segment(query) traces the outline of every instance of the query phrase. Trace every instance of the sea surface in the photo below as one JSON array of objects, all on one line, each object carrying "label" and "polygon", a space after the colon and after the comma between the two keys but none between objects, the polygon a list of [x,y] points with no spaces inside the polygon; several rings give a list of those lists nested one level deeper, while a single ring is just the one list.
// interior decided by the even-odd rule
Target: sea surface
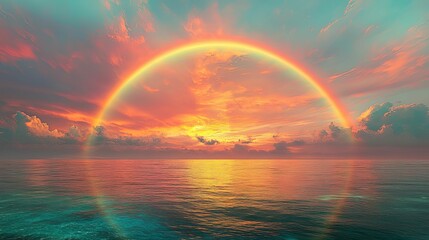
[{"label": "sea surface", "polygon": [[31,160],[0,160],[0,239],[222,239],[420,239],[429,239],[429,161],[419,160],[371,160],[365,159],[343,160],[127,160],[54,160],[35,159]]}]

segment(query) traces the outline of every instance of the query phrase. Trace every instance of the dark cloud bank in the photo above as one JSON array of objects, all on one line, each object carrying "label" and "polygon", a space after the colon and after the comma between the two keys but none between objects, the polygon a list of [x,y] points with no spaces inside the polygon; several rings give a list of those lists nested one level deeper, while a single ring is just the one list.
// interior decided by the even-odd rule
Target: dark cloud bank
[{"label": "dark cloud bank", "polygon": [[[211,150],[211,146],[221,144],[217,139],[208,139],[203,136],[196,136],[196,141],[200,144],[207,146],[205,150],[195,150],[173,145],[160,136],[133,137],[129,136],[111,137],[106,135],[104,127],[100,126],[94,128],[90,137],[89,151],[84,156],[83,151],[87,138],[77,126],[71,126],[67,131],[54,130],[50,129],[48,124],[35,116],[31,116],[19,111],[9,118],[0,120],[0,145],[1,158],[36,158],[40,157],[69,158],[97,157],[102,158],[293,158],[362,157],[399,158],[404,157],[429,158],[429,108],[423,104],[412,104],[395,106],[390,102],[374,105],[364,112],[358,120],[358,124],[351,129],[346,129],[338,126],[333,123],[318,132],[313,140],[305,142],[301,140],[289,141],[281,141],[276,137],[271,150],[256,150],[252,148],[252,141],[238,141],[231,147],[215,151]],[[300,151],[290,151],[294,149]]]}]

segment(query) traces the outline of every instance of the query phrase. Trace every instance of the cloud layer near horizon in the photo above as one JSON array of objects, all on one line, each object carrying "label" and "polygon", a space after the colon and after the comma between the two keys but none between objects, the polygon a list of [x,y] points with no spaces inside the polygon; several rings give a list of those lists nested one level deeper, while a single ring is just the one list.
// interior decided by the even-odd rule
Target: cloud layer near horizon
[{"label": "cloud layer near horizon", "polygon": [[[350,129],[339,127],[332,123],[325,129],[320,130],[313,140],[305,141],[298,139],[291,141],[282,140],[279,136],[274,136],[270,147],[264,151],[252,146],[252,139],[244,140],[239,139],[235,142],[221,142],[215,139],[207,139],[203,136],[190,137],[181,145],[175,144],[176,140],[161,136],[149,136],[139,137],[126,135],[112,137],[106,135],[104,127],[98,126],[92,130],[88,129],[82,130],[73,125],[65,131],[50,128],[48,124],[44,122],[36,116],[31,116],[19,111],[10,118],[1,120],[0,129],[0,140],[3,150],[14,151],[28,147],[33,150],[52,151],[60,154],[63,147],[66,151],[72,145],[76,155],[82,150],[84,145],[88,144],[87,137],[91,137],[90,147],[95,155],[99,154],[103,155],[103,151],[112,151],[119,155],[127,156],[130,151],[132,156],[151,157],[172,157],[176,156],[191,157],[221,157],[281,157],[297,155],[309,155],[320,152],[323,147],[325,154],[338,152],[339,148],[354,146],[359,147],[359,151],[363,154],[369,149],[381,147],[385,150],[399,147],[403,149],[422,148],[429,148],[429,108],[423,104],[394,105],[388,102],[380,104],[375,104],[362,113],[358,121],[358,125]],[[221,149],[211,148],[215,145],[223,145]],[[350,134],[354,139],[354,143],[349,140]],[[86,136],[81,132],[92,133]],[[351,152],[348,154],[359,154],[359,152]]]},{"label": "cloud layer near horizon", "polygon": [[429,146],[429,111],[427,106],[423,104],[406,104],[395,106],[389,102],[385,103],[372,105],[366,111],[362,113],[358,120],[358,125],[350,129],[345,129],[337,126],[332,123],[329,125],[328,130],[322,129],[318,135],[321,142],[340,143],[345,143],[350,133],[358,143],[370,146]]}]

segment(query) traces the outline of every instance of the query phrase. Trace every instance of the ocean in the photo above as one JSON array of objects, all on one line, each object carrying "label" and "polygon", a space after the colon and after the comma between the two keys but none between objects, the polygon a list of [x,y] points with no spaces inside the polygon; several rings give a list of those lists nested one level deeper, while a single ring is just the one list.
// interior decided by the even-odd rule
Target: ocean
[{"label": "ocean", "polygon": [[322,159],[252,160],[241,159],[231,160],[169,160],[157,159],[151,160],[103,159],[84,160],[62,159],[33,159],[29,160],[0,160],[0,239],[213,239],[417,239],[429,239],[429,161],[419,160]]}]

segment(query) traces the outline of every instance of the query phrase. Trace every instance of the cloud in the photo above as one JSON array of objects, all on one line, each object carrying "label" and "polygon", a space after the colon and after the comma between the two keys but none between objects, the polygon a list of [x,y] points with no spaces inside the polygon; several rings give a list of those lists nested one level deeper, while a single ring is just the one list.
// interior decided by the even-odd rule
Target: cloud
[{"label": "cloud", "polygon": [[146,5],[148,4],[143,4],[143,3],[139,5],[143,7],[140,7],[138,10],[138,18],[139,20],[137,21],[139,25],[140,26],[147,32],[155,32],[154,19],[149,9]]},{"label": "cloud", "polygon": [[106,150],[108,152],[110,148],[114,148],[117,150],[127,151],[131,149],[135,150],[146,151],[150,149],[152,150],[156,149],[160,147],[169,147],[174,146],[174,144],[170,144],[164,140],[163,136],[150,135],[143,136],[121,135],[110,135],[110,131],[107,131],[106,127],[102,126],[97,126],[93,128],[91,133],[85,141],[86,142],[82,141],[82,144],[90,144],[95,150],[102,151]]},{"label": "cloud", "polygon": [[73,125],[69,128],[68,132],[65,133],[65,136],[72,139],[81,139],[83,136],[80,130],[77,126]]},{"label": "cloud", "polygon": [[294,147],[301,146],[305,145],[305,142],[302,140],[294,140],[289,142],[285,141],[280,141],[273,144],[274,149],[270,151],[271,153],[278,154],[285,154],[290,153],[290,151],[289,147]]},{"label": "cloud", "polygon": [[0,121],[0,141],[8,145],[21,144],[25,145],[28,144],[34,145],[35,144],[51,144],[51,146],[59,144],[59,145],[72,143],[77,144],[84,142],[84,137],[81,131],[78,127],[73,125],[66,132],[56,129],[51,129],[47,122],[43,122],[38,116],[31,116],[21,111],[19,111],[12,115],[12,118]]},{"label": "cloud", "polygon": [[296,140],[289,142],[288,145],[291,146],[301,146],[306,144],[306,142],[302,140]]},{"label": "cloud", "polygon": [[352,134],[352,130],[350,129],[341,127],[336,125],[335,123],[331,122],[329,125],[327,130],[325,129],[320,130],[318,134],[318,138],[317,141],[319,141],[323,143],[342,143],[340,144],[350,143],[351,138]]},{"label": "cloud", "polygon": [[[326,129],[322,129],[318,134],[318,143],[339,143],[344,144],[346,143],[361,144],[368,146],[377,146],[381,145],[386,146],[416,146],[427,145],[429,142],[429,110],[427,106],[423,104],[404,104],[396,106],[389,102],[378,104],[374,104],[361,114],[358,120],[358,125],[351,129],[343,128],[332,123]],[[356,142],[349,142],[352,136]]]},{"label": "cloud", "polygon": [[0,143],[4,144],[8,144],[9,143],[13,140],[14,132],[13,133],[12,129],[6,127],[0,126]]},{"label": "cloud", "polygon": [[395,106],[391,103],[387,102],[388,103],[377,104],[372,106],[360,116],[360,129],[355,133],[356,137],[365,143],[381,145],[390,144],[398,145],[425,144],[429,143],[429,111],[427,106],[423,104],[411,104]]},{"label": "cloud", "polygon": [[245,153],[250,151],[250,150],[249,146],[244,145],[240,144],[234,144],[233,148],[231,148],[231,151],[237,153]]},{"label": "cloud", "polygon": [[225,34],[225,28],[227,19],[225,19],[225,16],[221,17],[219,13],[219,6],[216,2],[203,11],[197,11],[195,10],[190,13],[186,22],[183,26],[184,31],[188,33],[191,37],[196,38],[212,37],[217,36],[221,36]]},{"label": "cloud", "polygon": [[[146,40],[144,34],[155,30],[151,15],[149,11],[147,1],[117,2],[105,2],[111,7],[111,11],[106,11],[99,1],[88,3],[74,2],[66,6],[62,4],[17,2],[1,4],[0,35],[0,62],[7,62],[1,66],[1,75],[2,86],[0,90],[0,94],[5,100],[10,110],[5,114],[15,113],[17,109],[26,112],[33,112],[50,120],[55,119],[55,125],[68,126],[73,124],[80,127],[91,124],[92,118],[98,110],[100,97],[105,95],[117,82],[118,75],[127,74],[145,59],[153,55],[146,47]],[[74,18],[79,11],[79,19]],[[58,118],[63,118],[62,122],[58,123]]]},{"label": "cloud", "polygon": [[383,119],[385,114],[392,108],[393,104],[389,102],[384,103],[372,105],[366,111],[361,114],[360,118],[360,122],[366,129],[374,131],[378,131],[383,125]]},{"label": "cloud", "polygon": [[105,127],[101,126],[95,126],[93,129],[93,131],[89,137],[91,140],[91,144],[95,145],[99,145],[106,142],[107,138],[105,134]]},{"label": "cloud", "polygon": [[52,130],[49,129],[49,125],[48,124],[41,121],[38,117],[34,116],[30,116],[26,114],[23,112],[18,111],[14,116],[14,117],[16,121],[16,132],[22,136],[27,135],[32,135],[38,137],[56,137],[56,138],[65,136],[65,135],[56,129]]},{"label": "cloud", "polygon": [[249,144],[254,142],[256,140],[250,136],[249,137],[248,135],[247,140],[245,140],[239,139],[239,143],[244,144]]},{"label": "cloud", "polygon": [[[358,121],[359,125],[351,129],[340,127],[333,123],[319,132],[317,142],[305,142],[301,140],[279,140],[278,136],[273,137],[272,149],[263,150],[251,147],[244,141],[240,141],[225,148],[212,150],[199,149],[194,145],[187,147],[178,143],[174,144],[172,139],[153,135],[142,136],[122,135],[111,136],[104,126],[94,127],[91,136],[91,155],[96,156],[107,156],[111,153],[120,156],[131,151],[133,156],[154,157],[158,156],[169,157],[177,156],[188,157],[200,157],[259,158],[284,157],[292,155],[315,156],[349,156],[358,154],[380,156],[395,156],[400,151],[418,155],[424,154],[429,142],[429,108],[423,104],[404,104],[396,106],[391,103],[387,102],[371,106],[362,113]],[[79,128],[73,125],[65,131],[51,128],[48,124],[36,116],[31,116],[19,110],[10,120],[0,120],[0,140],[2,150],[12,151],[12,155],[24,151],[27,155],[31,152],[46,153],[54,150],[50,156],[65,154],[79,154],[79,148],[86,144],[86,137]],[[208,139],[203,136],[196,136],[197,141],[205,145],[216,145],[221,143],[215,139]],[[355,137],[355,142],[350,142],[351,133]]]},{"label": "cloud", "polygon": [[274,150],[273,148],[272,152],[278,154],[289,153],[288,147],[288,143],[285,141],[281,141],[273,144]]},{"label": "cloud", "polygon": [[28,32],[22,29],[13,29],[6,23],[2,20],[0,20],[0,35],[2,36],[0,39],[0,62],[14,62],[18,60],[34,60],[37,58],[34,52],[34,45],[33,47],[34,36]]},{"label": "cloud", "polygon": [[[43,145],[47,144],[54,149],[61,151],[64,147],[64,144],[80,146],[86,145],[87,137],[91,139],[91,145],[100,147],[125,146],[154,147],[162,146],[166,144],[159,136],[152,136],[136,137],[127,135],[109,136],[104,126],[97,126],[93,128],[90,136],[86,136],[78,126],[72,125],[65,131],[55,129],[51,129],[47,122],[43,122],[38,116],[31,116],[21,111],[19,111],[14,114],[12,120],[0,120],[0,142],[10,145],[17,146]],[[213,144],[215,140],[211,140],[206,142],[207,145]]]},{"label": "cloud", "polygon": [[355,8],[356,8],[356,5],[362,1],[353,0],[349,0],[349,1],[344,11],[344,16],[345,16]]},{"label": "cloud", "polygon": [[212,139],[208,140],[204,137],[202,136],[198,136],[196,137],[199,142],[204,144],[207,145],[214,145],[219,144],[219,141],[215,139]]},{"label": "cloud", "polygon": [[321,141],[325,141],[325,138],[326,140],[329,136],[329,133],[324,129],[323,129],[319,132],[318,136]]},{"label": "cloud", "polygon": [[36,58],[31,46],[27,44],[19,43],[15,44],[15,46],[9,46],[2,45],[0,42],[0,53],[1,51],[0,60],[1,62],[5,62],[12,61],[20,59],[28,59],[33,60]]},{"label": "cloud", "polygon": [[320,30],[320,33],[323,33],[329,30],[329,28],[331,28],[338,20],[339,19],[335,19],[335,20],[331,22]]},{"label": "cloud", "polygon": [[126,25],[126,21],[124,17],[123,16],[119,16],[118,18],[118,22],[116,25],[116,23],[109,26],[110,34],[107,35],[114,40],[119,42],[123,42],[128,41],[130,37],[129,34],[128,29]]},{"label": "cloud", "polygon": [[337,126],[333,123],[331,122],[330,126],[329,124],[330,136],[331,136],[333,140],[338,141],[345,141],[349,139],[350,135],[350,131],[347,129]]},{"label": "cloud", "polygon": [[185,25],[184,26],[185,31],[189,33],[193,36],[197,36],[201,35],[204,31],[203,26],[204,28],[203,23],[201,19],[197,17],[189,17],[189,18]]},{"label": "cloud", "polygon": [[141,138],[136,138],[128,136],[120,136],[117,138],[113,138],[112,141],[115,145],[120,145],[135,146],[139,146],[144,145],[144,143]]},{"label": "cloud", "polygon": [[[356,96],[354,97],[364,96],[374,92],[392,90],[402,91],[404,87],[413,88],[425,86],[425,81],[429,73],[428,69],[429,63],[429,44],[428,46],[429,32],[425,25],[415,25],[406,30],[404,36],[400,39],[382,43],[373,43],[376,50],[369,55],[357,62],[352,66],[347,66],[347,70],[331,75],[330,78],[339,90],[339,94],[343,96]],[[359,46],[365,41],[363,39],[361,43],[355,43],[355,48],[364,48]],[[355,40],[363,37],[361,36],[355,36]],[[360,56],[364,51],[363,51],[356,56]]]}]

